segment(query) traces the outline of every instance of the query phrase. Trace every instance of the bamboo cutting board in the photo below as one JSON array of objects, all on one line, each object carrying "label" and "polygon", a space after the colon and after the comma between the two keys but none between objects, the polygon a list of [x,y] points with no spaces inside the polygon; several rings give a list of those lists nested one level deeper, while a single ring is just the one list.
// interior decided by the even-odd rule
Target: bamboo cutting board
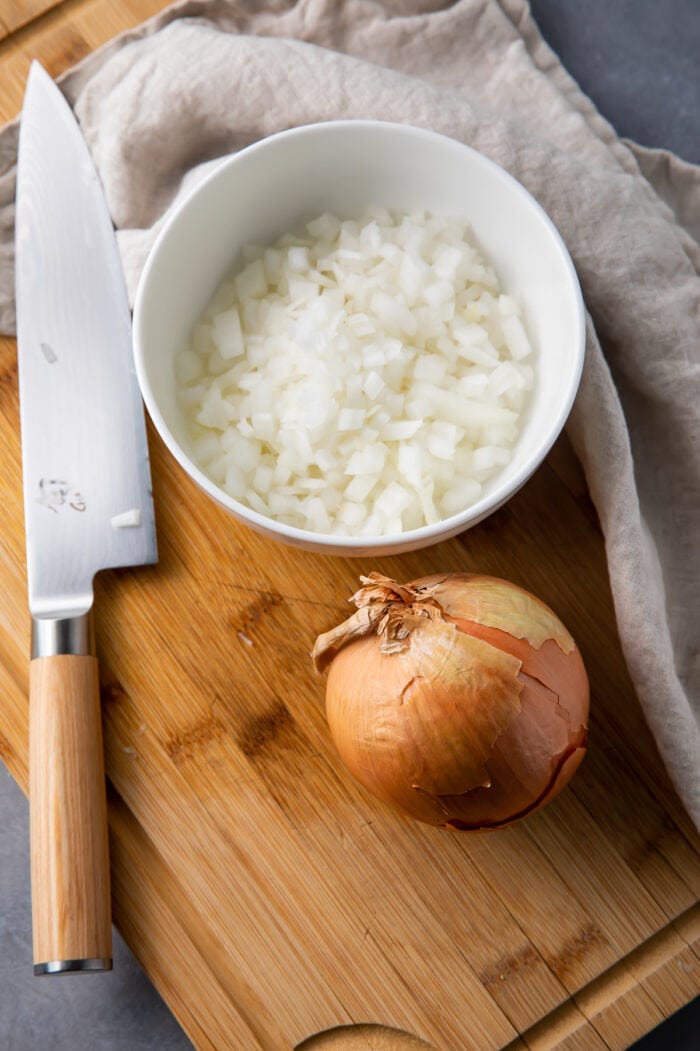
[{"label": "bamboo cutting board", "polygon": [[[624,1048],[700,992],[700,843],[666,777],[624,667],[615,627],[600,530],[576,462],[564,437],[532,480],[506,507],[463,536],[423,552],[373,562],[322,557],[279,546],[239,526],[191,484],[149,429],[161,562],[144,570],[104,573],[96,584],[110,822],[114,921],[197,1047],[238,1051],[327,1048],[406,1049],[428,1044],[439,1051]],[[314,674],[308,654],[316,635],[346,617],[359,574],[374,569],[403,580],[434,572],[474,570],[505,577],[533,591],[556,610],[579,642],[592,682],[592,718],[588,756],[570,787],[551,805],[506,832],[469,836],[420,826],[391,812],[363,791],[340,766],[327,731],[323,708],[324,680]],[[22,786],[27,788],[27,612],[14,340],[0,343],[0,430],[4,451],[0,649],[0,754]],[[38,57],[54,75],[108,38],[164,6],[156,1],[25,0],[0,7],[1,119],[17,114],[30,57]]]}]

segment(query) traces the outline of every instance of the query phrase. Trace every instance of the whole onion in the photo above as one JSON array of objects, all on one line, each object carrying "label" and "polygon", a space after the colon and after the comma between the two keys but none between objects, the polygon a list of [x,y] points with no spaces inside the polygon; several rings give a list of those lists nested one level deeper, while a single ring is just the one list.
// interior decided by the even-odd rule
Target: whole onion
[{"label": "whole onion", "polygon": [[352,598],[358,609],[347,621],[317,639],[312,655],[318,671],[328,667],[326,706],[330,732],[343,762],[360,783],[376,796],[421,821],[460,830],[494,829],[506,826],[550,801],[570,779],[585,754],[589,697],[588,681],[582,658],[570,634],[551,609],[533,595],[509,582],[488,576],[457,574],[426,577],[404,585],[375,573],[361,579],[363,586]]}]

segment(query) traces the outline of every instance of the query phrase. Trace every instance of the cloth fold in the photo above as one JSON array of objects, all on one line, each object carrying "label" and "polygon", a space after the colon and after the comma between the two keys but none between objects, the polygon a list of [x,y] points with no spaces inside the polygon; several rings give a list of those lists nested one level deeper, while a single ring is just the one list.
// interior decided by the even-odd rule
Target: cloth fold
[{"label": "cloth fold", "polygon": [[[583,465],[605,536],[608,564],[623,650],[647,719],[676,788],[693,820],[700,828],[700,663],[697,652],[700,569],[696,544],[700,498],[700,230],[700,170],[663,151],[646,151],[620,139],[568,74],[541,37],[525,0],[459,0],[455,3],[363,0],[270,0],[262,6],[249,0],[181,0],[142,26],[115,39],[59,79],[77,115],[97,163],[117,230],[129,291],[132,298],[145,257],[169,209],[223,156],[282,128],[336,118],[375,118],[427,126],[471,145],[506,168],[538,199],[563,234],[576,265],[589,313],[586,362],[580,392],[566,428]],[[12,331],[12,233],[17,123],[0,131],[0,327]]]}]

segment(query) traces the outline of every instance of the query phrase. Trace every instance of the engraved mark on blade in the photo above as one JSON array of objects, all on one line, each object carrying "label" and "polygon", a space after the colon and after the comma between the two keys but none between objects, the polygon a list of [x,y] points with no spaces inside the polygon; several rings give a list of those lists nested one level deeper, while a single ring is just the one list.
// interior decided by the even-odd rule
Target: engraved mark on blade
[{"label": "engraved mark on blade", "polygon": [[59,513],[59,509],[65,507],[81,512],[86,511],[86,502],[78,490],[69,482],[59,479],[42,478],[38,484],[40,494],[36,501],[55,513]]}]

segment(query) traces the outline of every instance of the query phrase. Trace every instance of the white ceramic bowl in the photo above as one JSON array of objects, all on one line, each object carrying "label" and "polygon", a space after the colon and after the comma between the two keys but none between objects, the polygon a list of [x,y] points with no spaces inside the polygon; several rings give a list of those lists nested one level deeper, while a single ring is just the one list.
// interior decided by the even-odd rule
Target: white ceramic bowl
[{"label": "white ceramic bowl", "polygon": [[[191,193],[168,219],[147,260],[137,291],[133,325],[136,368],[145,404],[160,435],[183,469],[211,496],[238,519],[266,535],[318,552],[348,555],[387,554],[416,549],[453,536],[480,521],[511,497],[541,463],[566,422],[579,384],[584,354],[584,309],[575,271],[562,239],[542,208],[514,178],[478,152],[445,136],[405,125],[371,121],[340,121],[304,126],[273,135],[223,160]],[[488,484],[478,503],[439,523],[391,536],[354,538],[320,534],[284,525],[239,503],[206,477],[189,457],[185,422],[177,403],[173,356],[186,346],[194,323],[245,244],[271,242],[326,210],[342,218],[359,217],[370,204],[405,212],[420,210],[466,217],[483,253],[494,268],[504,291],[518,298],[535,352],[536,381],[510,465]]]}]

